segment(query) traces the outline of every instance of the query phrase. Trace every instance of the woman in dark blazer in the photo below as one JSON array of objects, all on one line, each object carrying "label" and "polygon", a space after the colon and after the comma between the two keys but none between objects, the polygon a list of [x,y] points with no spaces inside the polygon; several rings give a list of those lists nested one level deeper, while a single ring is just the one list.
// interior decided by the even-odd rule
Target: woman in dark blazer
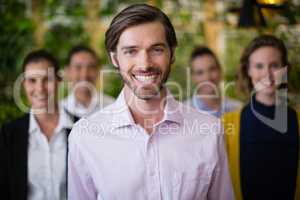
[{"label": "woman in dark blazer", "polygon": [[0,137],[0,198],[7,200],[30,200],[45,199],[54,200],[67,199],[66,195],[67,157],[67,138],[73,124],[77,118],[73,118],[58,106],[57,94],[58,84],[60,79],[58,75],[59,65],[55,58],[49,52],[42,50],[37,50],[28,54],[24,60],[23,65],[23,78],[22,83],[30,106],[29,112],[20,118],[6,124],[1,128]]}]

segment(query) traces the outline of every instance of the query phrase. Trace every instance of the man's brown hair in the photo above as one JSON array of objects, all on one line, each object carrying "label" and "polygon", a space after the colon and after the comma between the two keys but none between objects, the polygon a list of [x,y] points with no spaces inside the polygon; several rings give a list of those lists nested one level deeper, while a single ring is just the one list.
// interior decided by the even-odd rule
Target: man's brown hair
[{"label": "man's brown hair", "polygon": [[155,7],[145,4],[134,4],[124,9],[114,17],[108,29],[105,34],[105,46],[108,53],[115,52],[119,39],[124,30],[130,27],[146,23],[155,22],[157,21],[162,23],[163,27],[164,26],[166,37],[167,42],[172,54],[173,54],[172,50],[177,46],[177,41],[175,32],[174,28],[169,19],[161,10]]}]

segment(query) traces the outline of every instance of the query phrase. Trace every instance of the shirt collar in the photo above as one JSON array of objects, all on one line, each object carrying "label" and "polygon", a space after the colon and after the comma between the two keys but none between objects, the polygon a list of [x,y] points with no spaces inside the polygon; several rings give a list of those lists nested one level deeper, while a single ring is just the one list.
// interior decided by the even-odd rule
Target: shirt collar
[{"label": "shirt collar", "polygon": [[167,95],[166,97],[167,99],[164,111],[164,116],[161,122],[166,121],[174,122],[180,124],[184,121],[183,120],[182,112],[181,112],[183,108],[181,104],[177,101],[176,101],[174,97],[168,89],[167,91]]},{"label": "shirt collar", "polygon": [[34,116],[32,109],[30,109],[29,118],[30,116],[29,125],[29,132],[30,134],[35,132],[36,131],[40,130],[40,128]]},{"label": "shirt collar", "polygon": [[226,100],[221,101],[221,106],[219,110],[214,110],[212,109],[208,106],[207,105],[198,95],[193,95],[192,99],[192,103],[193,105],[197,110],[201,112],[201,111],[206,112],[213,115],[218,118],[221,117],[222,113],[221,111],[223,110],[225,105],[224,102]]},{"label": "shirt collar", "polygon": [[135,123],[131,113],[125,99],[124,90],[125,89],[123,89],[116,100],[113,105],[113,109],[111,110],[114,115],[113,116],[113,127],[118,128],[126,126],[134,125]]},{"label": "shirt collar", "polygon": [[[71,129],[73,125],[73,121],[70,115],[68,115],[62,107],[59,107],[59,121],[57,126],[54,131],[55,132],[59,132],[63,129]],[[33,113],[33,112],[31,108],[29,115],[30,115],[29,128],[29,134],[31,134],[37,131],[41,132],[40,127]]]},{"label": "shirt collar", "polygon": [[[126,126],[135,125],[135,123],[131,113],[125,99],[124,93],[124,89],[123,89],[113,105],[113,112],[117,114],[113,116],[113,127],[118,128]],[[175,99],[171,93],[167,89],[167,94],[166,98],[167,98],[166,104],[164,110],[164,116],[160,123],[167,121],[172,122],[174,122],[180,124],[183,122],[183,117],[181,113],[182,107]]]},{"label": "shirt collar", "polygon": [[100,101],[101,97],[102,94],[100,93],[96,93],[98,92],[93,93],[91,100],[91,101],[88,107],[87,107],[76,100],[75,93],[73,91],[68,95],[67,100],[68,98],[68,103],[69,103],[75,107],[79,106],[80,107],[89,110],[87,109],[95,108],[93,107],[97,106],[98,102]]},{"label": "shirt collar", "polygon": [[212,109],[211,109],[202,101],[201,97],[200,97],[197,95],[193,95],[192,100],[192,102],[194,106],[197,110],[210,111],[212,111]]},{"label": "shirt collar", "polygon": [[59,107],[59,114],[60,112],[59,122],[57,128],[56,127],[57,131],[58,131],[62,129],[71,129],[73,125],[74,122],[71,116],[68,114],[66,112],[63,108],[64,107]]}]

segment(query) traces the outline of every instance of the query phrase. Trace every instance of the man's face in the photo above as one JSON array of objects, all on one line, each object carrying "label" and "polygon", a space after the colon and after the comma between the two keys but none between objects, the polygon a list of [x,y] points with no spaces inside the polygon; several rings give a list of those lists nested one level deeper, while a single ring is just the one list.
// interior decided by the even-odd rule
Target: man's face
[{"label": "man's face", "polygon": [[24,87],[27,98],[30,104],[33,109],[42,109],[42,111],[47,111],[49,106],[52,106],[54,101],[55,101],[58,84],[58,80],[55,76],[54,69],[48,61],[43,60],[36,62],[31,62],[25,66],[24,77],[23,87]]},{"label": "man's face", "polygon": [[83,51],[82,51],[73,55],[71,58],[69,66],[66,69],[67,76],[73,87],[77,86],[76,87],[76,91],[81,91],[83,92],[88,91],[90,86],[94,86],[96,82],[97,76],[97,62],[95,58],[91,53]]},{"label": "man's face", "polygon": [[125,30],[121,35],[118,42],[116,52],[111,53],[111,57],[114,65],[119,68],[121,76],[125,83],[125,89],[130,89],[135,95],[137,97],[141,99],[147,100],[152,98],[159,94],[162,87],[169,75],[171,62],[171,51],[168,45],[165,35],[165,30],[163,26],[160,22],[150,22],[152,23],[147,23],[130,27]]},{"label": "man's face", "polygon": [[208,54],[204,55],[202,55],[194,58],[192,62],[191,61],[192,75],[193,82],[197,85],[198,93],[199,94],[215,94],[221,80],[221,76],[222,76],[220,67],[218,65],[214,57]]}]

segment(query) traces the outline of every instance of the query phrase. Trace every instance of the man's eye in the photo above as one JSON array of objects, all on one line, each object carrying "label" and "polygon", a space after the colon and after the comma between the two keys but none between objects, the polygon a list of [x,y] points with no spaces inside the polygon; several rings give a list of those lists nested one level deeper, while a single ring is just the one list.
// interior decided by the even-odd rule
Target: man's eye
[{"label": "man's eye", "polygon": [[157,52],[163,52],[165,50],[162,48],[154,48],[154,51]]},{"label": "man's eye", "polygon": [[164,52],[164,49],[160,47],[156,47],[151,50],[152,54],[157,55],[159,55]]},{"label": "man's eye", "polygon": [[97,65],[95,64],[90,64],[87,66],[89,69],[93,69],[97,67]]},{"label": "man's eye", "polygon": [[264,66],[261,64],[257,64],[256,67],[258,69],[263,69]]},{"label": "man's eye", "polygon": [[78,71],[80,71],[82,69],[82,65],[75,65],[75,69]]},{"label": "man's eye", "polygon": [[204,72],[199,70],[197,71],[193,71],[193,74],[199,76],[203,75]]},{"label": "man's eye", "polygon": [[29,83],[35,83],[36,81],[36,79],[32,78],[26,78],[26,81]]},{"label": "man's eye", "polygon": [[137,51],[133,49],[128,49],[130,50],[125,50],[124,53],[126,55],[132,55]]}]

